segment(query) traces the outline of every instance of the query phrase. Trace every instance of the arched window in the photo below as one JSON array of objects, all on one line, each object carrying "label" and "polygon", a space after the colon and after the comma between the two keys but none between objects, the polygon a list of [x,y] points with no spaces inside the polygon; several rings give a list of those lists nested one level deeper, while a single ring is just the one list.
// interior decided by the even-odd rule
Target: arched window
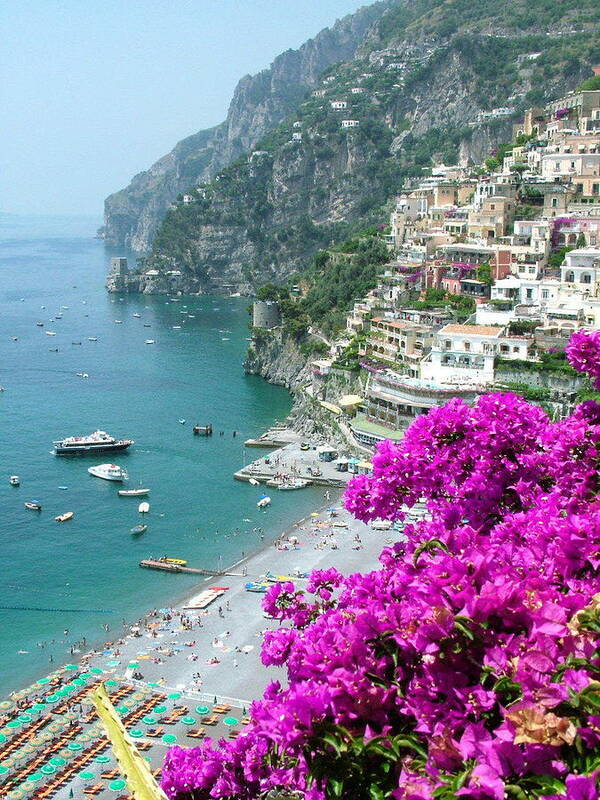
[{"label": "arched window", "polygon": [[575,245],[577,240],[577,238],[576,234],[573,233],[568,236],[568,241],[569,245]]},{"label": "arched window", "polygon": [[563,245],[565,244],[566,238],[565,240],[565,235],[561,233],[562,234],[559,234],[557,238],[558,244]]},{"label": "arched window", "polygon": [[574,282],[574,272],[570,270],[565,273],[565,281],[568,282]]},{"label": "arched window", "polygon": [[580,277],[580,283],[585,284],[591,284],[592,280],[592,277],[590,273],[582,273]]}]

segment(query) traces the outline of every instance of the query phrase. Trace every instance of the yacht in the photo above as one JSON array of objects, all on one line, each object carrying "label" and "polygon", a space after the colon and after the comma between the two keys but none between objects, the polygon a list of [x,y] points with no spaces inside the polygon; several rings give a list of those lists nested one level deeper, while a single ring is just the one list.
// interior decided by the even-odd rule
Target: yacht
[{"label": "yacht", "polygon": [[102,464],[88,468],[88,473],[96,477],[111,481],[119,481],[127,480],[128,478],[127,472],[122,468],[117,465],[111,464]]},{"label": "yacht", "polygon": [[98,452],[105,452],[125,450],[135,442],[129,439],[117,439],[104,431],[98,430],[87,436],[79,437],[69,437],[53,442],[56,455],[68,454],[73,453],[84,454]]}]

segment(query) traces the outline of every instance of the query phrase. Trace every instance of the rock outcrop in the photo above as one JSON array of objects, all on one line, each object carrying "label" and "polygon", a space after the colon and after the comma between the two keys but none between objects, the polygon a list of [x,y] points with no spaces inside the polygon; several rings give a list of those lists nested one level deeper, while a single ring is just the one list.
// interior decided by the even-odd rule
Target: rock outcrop
[{"label": "rock outcrop", "polygon": [[255,75],[242,78],[237,86],[225,121],[216,127],[199,132],[179,142],[171,152],[160,159],[149,169],[135,176],[127,187],[109,196],[105,202],[105,221],[101,233],[108,244],[141,252],[148,251],[158,225],[177,196],[191,187],[211,179],[221,169],[249,150],[267,133],[282,121],[298,104],[310,88],[316,85],[322,73],[333,64],[352,58],[370,26],[391,4],[393,0],[383,0],[345,17],[323,31],[296,50],[289,50],[277,57],[269,68]]}]

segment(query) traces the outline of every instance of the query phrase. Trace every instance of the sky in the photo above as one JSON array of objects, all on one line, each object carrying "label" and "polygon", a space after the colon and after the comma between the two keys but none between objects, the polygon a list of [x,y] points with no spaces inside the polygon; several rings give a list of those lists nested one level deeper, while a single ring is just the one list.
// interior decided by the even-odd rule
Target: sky
[{"label": "sky", "polygon": [[101,215],[105,196],[125,186],[134,174],[145,169],[187,135],[223,121],[236,84],[243,75],[259,72],[284,50],[297,47],[342,16],[368,4],[368,0],[0,0],[0,211],[9,213]]}]

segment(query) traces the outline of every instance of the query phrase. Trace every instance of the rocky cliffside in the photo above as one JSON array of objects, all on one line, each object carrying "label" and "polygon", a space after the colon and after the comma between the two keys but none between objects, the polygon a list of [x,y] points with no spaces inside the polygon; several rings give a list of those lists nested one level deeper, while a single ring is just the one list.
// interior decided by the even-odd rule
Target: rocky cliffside
[{"label": "rocky cliffside", "polygon": [[[434,163],[480,163],[498,143],[512,139],[512,123],[525,107],[557,96],[576,86],[587,73],[600,48],[600,9],[584,0],[586,30],[573,28],[552,34],[579,12],[571,0],[565,0],[558,10],[539,0],[509,0],[503,5],[482,0],[473,15],[465,13],[462,0],[418,0],[392,3],[365,34],[353,57],[326,70],[310,97],[305,97],[285,120],[255,145],[255,149],[192,191],[187,203],[178,203],[166,215],[157,232],[149,262],[158,271],[182,270],[184,282],[210,291],[224,285],[246,291],[270,281],[281,282],[306,267],[312,254],[365,225],[384,220],[384,205],[409,179],[419,177]],[[514,24],[526,26],[534,18],[538,25],[510,31],[512,10]],[[493,34],[495,19],[504,27]],[[493,111],[499,107],[510,109],[509,113]],[[527,54],[539,53],[532,61]]]},{"label": "rocky cliffside", "polygon": [[183,140],[168,154],[155,163],[150,169],[135,176],[128,187],[109,196],[105,202],[105,221],[103,233],[107,243],[143,252],[148,250],[158,225],[171,204],[180,193],[215,176],[219,170],[253,147],[259,139],[283,120],[298,104],[310,88],[316,85],[322,73],[333,64],[353,57],[366,32],[394,0],[383,0],[346,17],[320,33],[297,50],[289,50],[277,57],[269,69],[241,79],[235,91],[226,120],[214,128],[202,131]]},{"label": "rocky cliffside", "polygon": [[310,379],[310,371],[309,360],[300,350],[297,344],[291,339],[282,339],[279,329],[275,331],[261,331],[259,339],[255,337],[247,352],[244,364],[244,369],[247,373],[259,375],[271,383],[284,386],[292,392]]}]

